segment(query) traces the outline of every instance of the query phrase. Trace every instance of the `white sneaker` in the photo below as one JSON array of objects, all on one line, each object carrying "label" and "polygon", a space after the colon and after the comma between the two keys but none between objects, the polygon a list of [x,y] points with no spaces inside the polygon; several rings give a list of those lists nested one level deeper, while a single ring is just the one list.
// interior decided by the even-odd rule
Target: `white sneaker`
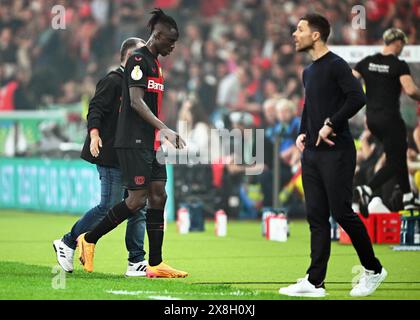
[{"label": "white sneaker", "polygon": [[364,273],[361,277],[358,284],[350,291],[350,296],[356,297],[360,297],[367,296],[371,294],[376,290],[386,277],[388,273],[383,267],[380,274],[375,274],[374,271],[366,270],[366,268]]},{"label": "white sneaker", "polygon": [[57,260],[62,269],[67,272],[71,273],[73,270],[73,259],[75,250],[74,250],[68,246],[60,239],[53,241],[53,247],[56,253]]},{"label": "white sneaker", "polygon": [[279,293],[284,295],[298,297],[325,297],[326,295],[326,290],[323,288],[317,288],[312,284],[308,281],[308,279],[309,275],[307,275],[302,279],[298,279],[297,283],[291,285],[287,287],[281,288],[279,289]]},{"label": "white sneaker", "polygon": [[142,261],[137,263],[133,263],[129,262],[128,265],[125,275],[129,277],[142,277],[146,276],[147,263],[147,260]]}]

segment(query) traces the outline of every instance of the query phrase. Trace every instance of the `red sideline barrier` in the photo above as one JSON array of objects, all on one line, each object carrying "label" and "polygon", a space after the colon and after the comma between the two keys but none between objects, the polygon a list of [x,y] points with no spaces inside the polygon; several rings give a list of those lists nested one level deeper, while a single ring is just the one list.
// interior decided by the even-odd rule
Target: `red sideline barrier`
[{"label": "red sideline barrier", "polygon": [[[358,214],[361,219],[365,225],[372,243],[400,243],[401,218],[399,213],[370,213],[368,218],[365,218],[359,214]],[[339,242],[343,244],[351,244],[351,241],[347,233],[340,227],[340,238]]]},{"label": "red sideline barrier", "polygon": [[[367,228],[368,234],[372,243],[376,242],[375,231],[375,217],[370,214],[368,218],[363,217],[362,215],[358,213],[358,215]],[[351,244],[351,241],[349,235],[343,230],[341,226],[340,227],[340,237],[339,242],[343,244]]]},{"label": "red sideline barrier", "polygon": [[376,243],[400,243],[401,222],[401,218],[400,214],[396,213],[387,213],[383,214],[376,214]]}]

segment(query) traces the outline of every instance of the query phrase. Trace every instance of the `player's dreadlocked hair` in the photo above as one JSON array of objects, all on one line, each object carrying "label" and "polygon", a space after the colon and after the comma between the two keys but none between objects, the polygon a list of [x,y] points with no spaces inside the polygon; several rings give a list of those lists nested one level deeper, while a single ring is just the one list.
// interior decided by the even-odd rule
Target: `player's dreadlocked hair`
[{"label": "player's dreadlocked hair", "polygon": [[155,25],[159,23],[175,29],[178,33],[178,28],[176,23],[174,19],[171,17],[167,15],[159,8],[154,8],[156,9],[151,12],[152,16],[148,23],[148,26],[150,29],[151,34],[154,31]]}]

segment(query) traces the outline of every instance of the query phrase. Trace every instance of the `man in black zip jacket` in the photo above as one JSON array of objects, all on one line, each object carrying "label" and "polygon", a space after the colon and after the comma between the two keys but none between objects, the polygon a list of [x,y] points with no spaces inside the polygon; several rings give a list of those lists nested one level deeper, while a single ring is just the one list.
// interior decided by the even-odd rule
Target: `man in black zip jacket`
[{"label": "man in black zip jacket", "polygon": [[364,270],[359,282],[350,292],[350,296],[362,296],[371,295],[388,274],[375,256],[367,231],[361,220],[352,210],[352,183],[355,169],[356,155],[354,143],[349,129],[348,120],[358,112],[365,104],[365,98],[360,84],[353,75],[347,63],[340,57],[329,51],[326,44],[330,31],[330,23],[320,14],[308,14],[300,20],[293,35],[297,52],[309,52],[313,62],[303,71],[303,81],[305,89],[305,101],[300,130],[296,143],[302,153],[302,175],[308,221],[310,226],[311,240],[311,262],[306,276],[295,284],[280,289],[279,293],[291,296],[323,297],[326,295],[324,281],[326,276],[331,244],[329,219],[331,214],[349,235],[358,255]]},{"label": "man in black zip jacket", "polygon": [[[113,147],[122,93],[122,82],[126,61],[135,49],[144,46],[145,42],[138,38],[128,38],[123,42],[120,52],[121,66],[110,72],[98,82],[94,96],[90,101],[87,119],[87,125],[88,133],[81,154],[81,158],[96,165],[101,181],[101,203],[90,210],[74,224],[70,232],[61,239],[53,242],[59,264],[66,272],[73,272],[73,257],[79,235],[94,228],[103,218],[111,207],[123,199],[123,189],[121,179],[121,173],[116,152]],[[146,276],[147,262],[144,258],[145,252],[143,248],[146,220],[144,209],[131,216],[128,220],[125,240],[127,249],[129,253],[129,261],[126,276]]]}]

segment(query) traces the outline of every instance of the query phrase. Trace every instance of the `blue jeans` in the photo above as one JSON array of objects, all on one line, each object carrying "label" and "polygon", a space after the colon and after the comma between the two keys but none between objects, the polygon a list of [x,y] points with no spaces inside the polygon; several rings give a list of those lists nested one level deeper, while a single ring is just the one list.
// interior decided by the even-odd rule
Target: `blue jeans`
[{"label": "blue jeans", "polygon": [[[98,170],[101,182],[101,199],[100,204],[85,213],[73,226],[70,232],[63,237],[63,242],[71,248],[75,250],[77,243],[77,237],[81,234],[92,230],[106,215],[110,208],[122,200],[124,195],[124,191],[121,184],[121,171],[116,168],[107,167],[96,165]],[[125,240],[126,246],[129,253],[128,261],[136,263],[144,260],[145,252],[143,248],[146,223],[146,208],[144,208],[128,218]]]}]

